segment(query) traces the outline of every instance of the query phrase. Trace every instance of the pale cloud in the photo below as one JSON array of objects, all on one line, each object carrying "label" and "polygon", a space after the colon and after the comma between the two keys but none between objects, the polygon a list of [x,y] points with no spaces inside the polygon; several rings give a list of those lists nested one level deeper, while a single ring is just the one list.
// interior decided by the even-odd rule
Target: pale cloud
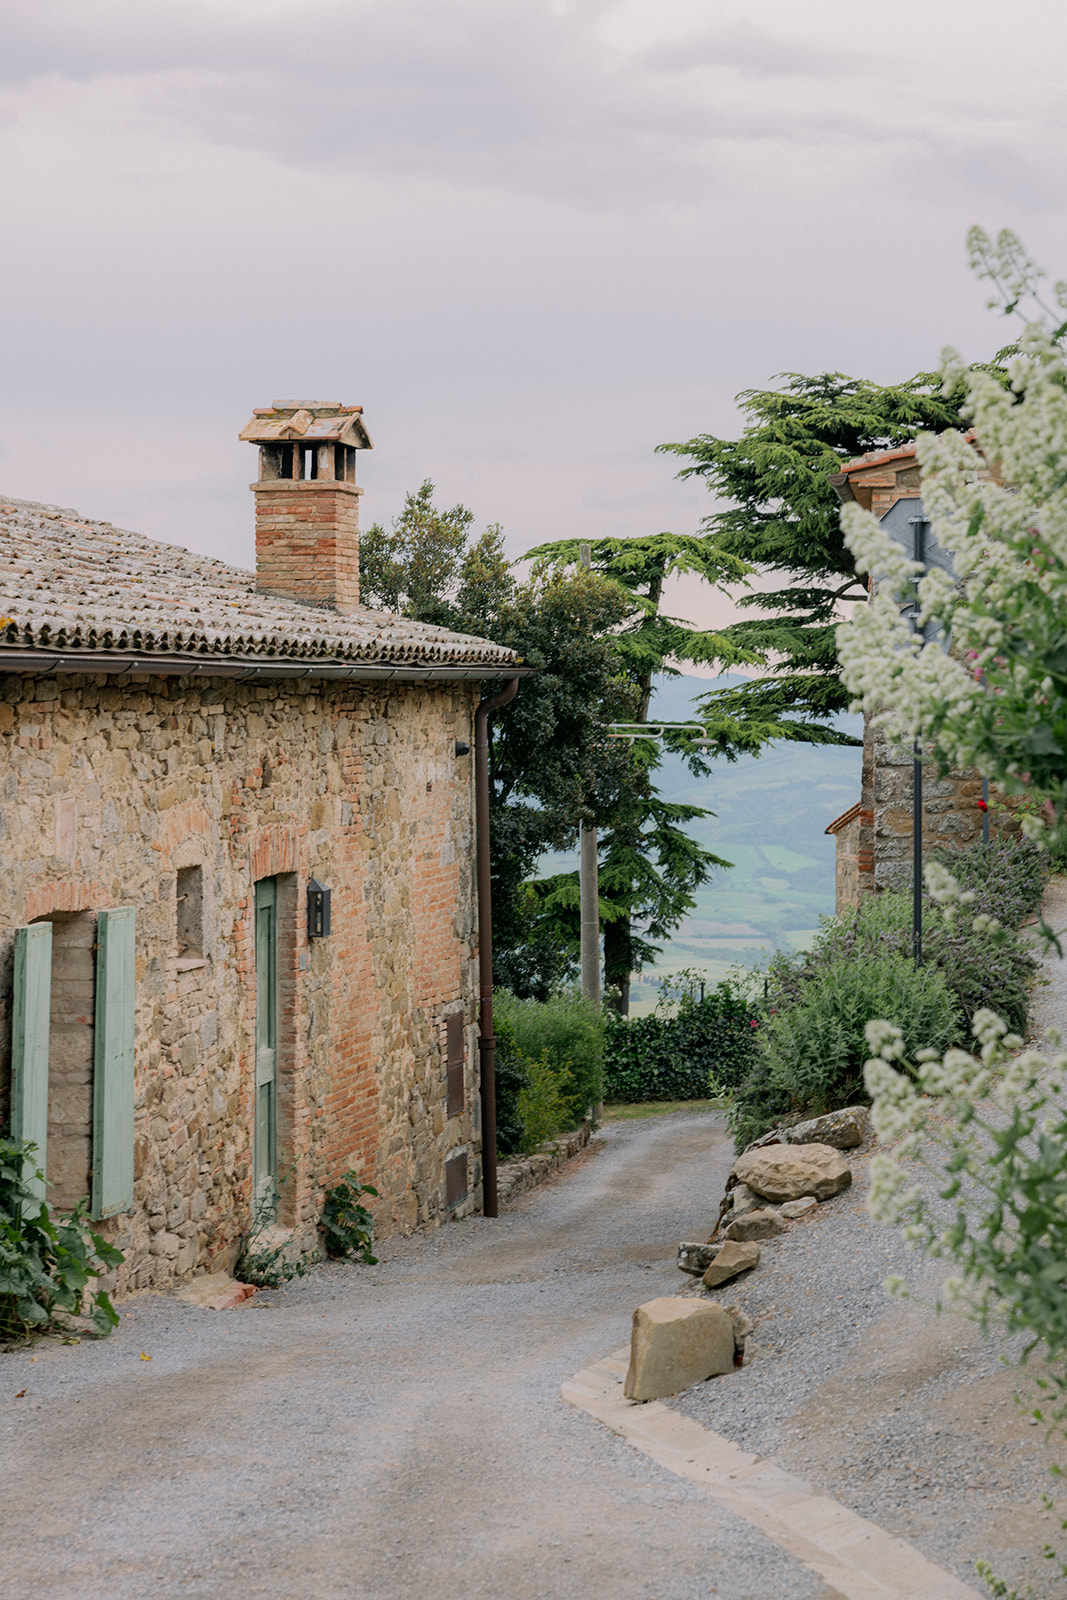
[{"label": "pale cloud", "polygon": [[[8,226],[0,270],[8,312],[0,409],[0,483],[6,492],[62,502],[206,550],[250,561],[250,451],[235,438],[251,407],[282,393],[311,392],[364,403],[377,449],[363,464],[367,515],[386,519],[423,475],[508,529],[516,552],[545,536],[694,528],[708,501],[700,483],[677,484],[656,443],[736,426],[732,395],[783,370],[843,369],[889,380],[933,363],[947,339],[980,356],[1002,338],[966,275],[961,239],[969,222],[1016,226],[1055,272],[1066,272],[1064,115],[1059,80],[1065,22],[1032,0],[1019,0],[1011,21],[987,0],[898,0],[891,22],[846,0],[716,0],[100,0],[8,0],[0,68],[0,200]],[[76,417],[59,445],[40,417]]]}]

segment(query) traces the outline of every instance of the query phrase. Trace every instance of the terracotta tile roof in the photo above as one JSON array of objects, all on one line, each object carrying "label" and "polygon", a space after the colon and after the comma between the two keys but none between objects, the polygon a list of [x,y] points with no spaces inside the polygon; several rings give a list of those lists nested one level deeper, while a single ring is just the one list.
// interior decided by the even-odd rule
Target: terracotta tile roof
[{"label": "terracotta tile roof", "polygon": [[0,664],[3,650],[119,651],[217,660],[336,662],[344,664],[409,664],[414,667],[485,664],[488,674],[514,666],[519,658],[512,651],[488,641],[365,608],[345,616],[258,593],[253,572],[81,516],[71,509],[0,497]]},{"label": "terracotta tile roof", "polygon": [[277,400],[268,408],[256,408],[250,421],[240,433],[240,439],[260,444],[290,442],[341,442],[357,448],[374,448],[362,418],[363,406],[347,406],[332,402],[288,400]]},{"label": "terracotta tile roof", "polygon": [[836,834],[856,818],[861,813],[862,802],[857,802],[823,829],[825,834]]},{"label": "terracotta tile roof", "polygon": [[860,457],[844,463],[839,469],[839,474],[846,474],[887,464],[891,462],[907,458],[916,458],[916,446],[913,442],[900,447],[882,451],[871,451]]}]

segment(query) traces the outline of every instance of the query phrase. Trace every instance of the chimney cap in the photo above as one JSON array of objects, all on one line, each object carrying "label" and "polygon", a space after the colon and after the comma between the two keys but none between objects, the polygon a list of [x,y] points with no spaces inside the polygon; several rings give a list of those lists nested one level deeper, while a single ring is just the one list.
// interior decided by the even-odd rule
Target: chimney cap
[{"label": "chimney cap", "polygon": [[362,420],[362,406],[345,406],[337,402],[278,400],[269,407],[255,409],[252,418],[239,435],[242,440],[259,444],[273,444],[299,441],[343,444],[356,449],[373,449],[373,443]]}]

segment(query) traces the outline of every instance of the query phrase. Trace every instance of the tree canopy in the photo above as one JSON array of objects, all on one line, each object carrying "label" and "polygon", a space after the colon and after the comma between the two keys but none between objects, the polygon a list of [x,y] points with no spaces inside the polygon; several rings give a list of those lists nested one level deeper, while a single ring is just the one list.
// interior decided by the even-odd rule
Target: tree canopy
[{"label": "tree canopy", "polygon": [[[409,495],[390,531],[376,525],[361,554],[361,583],[365,600],[509,646],[538,671],[490,721],[490,798],[494,908],[494,966],[497,978],[521,994],[541,994],[573,972],[579,943],[579,890],[576,872],[534,880],[535,861],[547,850],[573,848],[582,820],[601,830],[601,917],[605,935],[605,977],[624,1009],[630,974],[656,954],[655,939],[666,937],[692,905],[692,891],[722,862],[685,834],[684,823],[707,814],[702,808],[672,804],[657,795],[651,776],[659,754],[609,738],[605,725],[645,717],[654,672],[670,669],[666,658],[701,660],[726,648],[717,634],[703,634],[659,613],[664,578],[673,570],[695,570],[717,582],[743,577],[744,563],[715,553],[708,538],[658,535],[646,540],[599,542],[591,570],[579,564],[576,541],[537,547],[530,576],[522,581],[504,556],[502,531],[496,524],[474,538],[472,513],[460,505],[441,512],[433,504],[434,486],[429,480]],[[707,771],[698,751],[687,751],[692,766]]]},{"label": "tree canopy", "polygon": [[965,388],[958,380],[945,395],[941,373],[921,372],[900,384],[884,385],[831,372],[812,376],[785,372],[778,389],[747,389],[736,398],[747,420],[738,440],[706,434],[658,448],[682,460],[681,478],[700,477],[725,506],[704,518],[702,527],[720,562],[731,558],[783,583],[771,589],[753,588],[737,604],[753,614],[721,630],[723,652],[710,658],[723,668],[758,661],[770,670],[749,683],[715,690],[701,703],[701,715],[722,754],[755,753],[776,738],[831,745],[857,742],[833,724],[849,702],[837,659],[834,632],[841,602],[864,597],[865,587],[841,533],[838,500],[829,479],[844,462],[869,451],[902,445],[922,430],[936,432],[960,427]]}]

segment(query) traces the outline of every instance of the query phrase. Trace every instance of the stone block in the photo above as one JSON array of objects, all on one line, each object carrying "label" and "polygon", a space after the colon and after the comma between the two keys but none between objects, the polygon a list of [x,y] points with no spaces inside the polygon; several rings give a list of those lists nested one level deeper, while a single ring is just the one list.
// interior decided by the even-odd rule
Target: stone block
[{"label": "stone block", "polygon": [[705,1287],[713,1288],[758,1265],[761,1255],[760,1247],[755,1243],[728,1240],[722,1247],[703,1275],[702,1280]]},{"label": "stone block", "polygon": [[816,1207],[818,1203],[814,1196],[806,1196],[790,1201],[784,1202],[780,1208],[781,1214],[790,1220],[794,1220],[808,1213]]},{"label": "stone block", "polygon": [[732,1222],[725,1231],[725,1239],[729,1241],[746,1242],[777,1236],[785,1231],[786,1225],[777,1211],[770,1207],[749,1212]]},{"label": "stone block", "polygon": [[643,1304],[634,1311],[630,1363],[623,1392],[630,1399],[645,1401],[677,1393],[693,1384],[733,1369],[735,1347],[733,1318],[719,1305],[680,1297],[662,1297]]},{"label": "stone block", "polygon": [[869,1130],[869,1108],[865,1106],[854,1106],[840,1109],[800,1123],[781,1132],[782,1143],[791,1144],[823,1144],[839,1149],[853,1148],[862,1144]]},{"label": "stone block", "polygon": [[721,1246],[706,1243],[690,1242],[681,1242],[678,1247],[677,1263],[680,1270],[694,1276],[700,1276],[706,1271]]},{"label": "stone block", "polygon": [[732,1206],[730,1214],[731,1219],[735,1219],[752,1210],[760,1208],[764,1205],[764,1200],[744,1183],[738,1183],[731,1192]]}]

